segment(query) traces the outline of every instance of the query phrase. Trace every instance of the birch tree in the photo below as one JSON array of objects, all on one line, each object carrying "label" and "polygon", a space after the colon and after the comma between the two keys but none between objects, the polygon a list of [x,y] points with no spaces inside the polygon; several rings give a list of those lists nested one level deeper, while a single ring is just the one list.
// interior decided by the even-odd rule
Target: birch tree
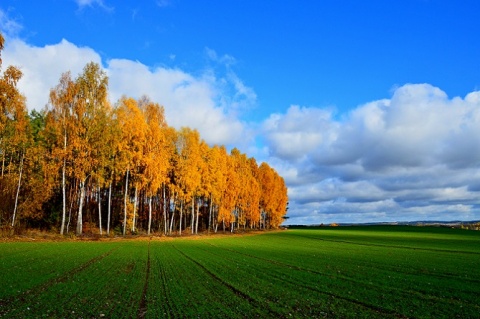
[{"label": "birch tree", "polygon": [[125,237],[128,221],[128,203],[129,183],[132,175],[140,172],[143,159],[143,155],[146,137],[147,126],[142,112],[136,100],[132,98],[122,97],[119,102],[115,110],[115,117],[118,122],[119,130],[121,137],[117,144],[116,156],[119,169],[125,177],[125,185],[123,215],[123,234]]},{"label": "birch tree", "polygon": [[[147,126],[146,136],[143,156],[145,167],[144,175],[150,200],[154,193],[158,191],[167,181],[167,176],[169,160],[166,151],[166,141],[165,132],[167,125],[165,119],[163,107],[157,104],[152,102],[147,98],[143,98],[140,102],[141,107],[143,110]],[[147,231],[149,235],[151,231],[152,216],[151,205],[149,205],[148,227]],[[167,216],[164,204],[164,234],[167,234]],[[163,188],[163,199],[165,202],[165,192]]]},{"label": "birch tree", "polygon": [[50,137],[49,142],[52,157],[61,167],[62,210],[62,215],[60,227],[60,234],[64,235],[64,230],[66,218],[66,207],[67,203],[66,196],[67,162],[71,164],[73,159],[69,139],[69,134],[73,134],[73,118],[74,106],[78,97],[78,87],[71,78],[70,72],[62,74],[58,85],[50,91],[50,101],[47,107],[47,129]]},{"label": "birch tree", "polygon": [[94,63],[90,63],[85,66],[83,73],[75,80],[78,90],[78,97],[74,106],[73,118],[74,128],[73,154],[75,158],[73,162],[73,172],[75,177],[79,182],[79,202],[76,233],[80,235],[83,229],[83,206],[85,195],[86,184],[91,176],[95,168],[99,166],[100,157],[97,149],[98,145],[102,143],[103,132],[104,128],[98,125],[99,117],[101,117],[108,103],[107,99],[108,79],[104,71],[102,71],[99,65]]},{"label": "birch tree", "polygon": [[185,199],[190,201],[191,215],[191,233],[193,234],[195,230],[194,228],[195,218],[195,201],[197,192],[200,185],[200,173],[199,168],[201,159],[200,156],[200,148],[199,150],[200,139],[198,131],[187,128],[182,128],[179,132],[177,136],[176,146],[178,155],[177,171],[175,176],[177,180],[176,183],[181,189]]}]

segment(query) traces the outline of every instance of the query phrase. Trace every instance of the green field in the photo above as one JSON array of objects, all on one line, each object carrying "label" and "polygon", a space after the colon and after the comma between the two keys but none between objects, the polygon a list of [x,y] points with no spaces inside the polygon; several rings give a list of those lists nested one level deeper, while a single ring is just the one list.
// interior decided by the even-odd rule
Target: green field
[{"label": "green field", "polygon": [[256,317],[267,318],[480,318],[480,232],[430,227],[374,226],[287,230],[246,236],[204,237],[199,239],[149,240],[124,240],[85,242],[0,242],[0,318],[246,318]]}]

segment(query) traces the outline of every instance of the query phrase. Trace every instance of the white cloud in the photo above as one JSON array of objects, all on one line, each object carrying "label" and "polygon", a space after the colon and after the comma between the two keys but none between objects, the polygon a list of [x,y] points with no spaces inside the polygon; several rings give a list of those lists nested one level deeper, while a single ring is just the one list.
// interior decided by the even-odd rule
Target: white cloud
[{"label": "white cloud", "polygon": [[205,140],[211,143],[227,144],[239,141],[244,132],[243,124],[238,119],[228,114],[228,106],[217,105],[215,101],[222,92],[217,91],[217,84],[215,76],[195,77],[177,69],[158,68],[151,70],[141,63],[128,60],[109,60],[107,69],[110,80],[110,89],[113,100],[117,100],[122,94],[138,97],[145,93],[153,100],[158,102],[165,106],[167,120],[169,124],[175,127],[187,126],[197,128]]},{"label": "white cloud", "polygon": [[23,28],[23,26],[16,20],[11,17],[10,17],[8,13],[1,9],[0,10],[0,30],[3,34],[5,38],[6,35],[11,36],[16,36]]},{"label": "white cloud", "polygon": [[79,8],[88,7],[86,6],[91,7],[95,5],[96,5],[102,8],[110,10],[110,9],[105,3],[103,0],[74,0],[77,4]]},{"label": "white cloud", "polygon": [[[212,69],[199,76],[191,75],[181,70],[161,67],[152,69],[137,61],[121,59],[113,59],[103,63],[109,78],[110,98],[113,103],[124,94],[136,98],[146,95],[164,106],[168,123],[176,127],[187,126],[198,129],[201,135],[207,142],[230,145],[237,143],[247,143],[250,138],[245,126],[237,116],[239,105],[254,103],[256,97],[253,91],[245,85],[236,77],[232,79],[227,76],[218,76]],[[86,64],[91,61],[102,64],[101,56],[90,48],[79,47],[65,40],[57,44],[40,47],[31,46],[19,39],[7,40],[4,56],[4,64],[20,66],[24,76],[19,83],[19,88],[27,96],[27,104],[30,109],[41,109],[48,101],[49,91],[57,84],[62,73],[70,70],[73,77],[77,76]]]},{"label": "white cloud", "polygon": [[336,138],[337,124],[332,121],[332,115],[331,111],[313,108],[303,108],[295,105],[290,107],[285,115],[277,114],[272,114],[264,123],[265,136],[269,144],[272,155],[289,160],[299,159],[313,151],[319,146],[323,144],[331,144]]},{"label": "white cloud", "polygon": [[[358,213],[376,212],[385,220],[439,219],[480,218],[479,183],[480,173],[480,92],[469,93],[465,98],[450,98],[441,90],[428,84],[408,84],[396,89],[391,98],[371,102],[358,107],[340,119],[335,119],[330,110],[292,106],[283,114],[272,114],[263,124],[267,145],[271,155],[281,162],[280,171],[286,172],[285,176],[289,189],[292,218],[288,222],[293,223],[310,214],[309,210],[311,203],[318,203],[323,216],[331,221],[347,221]],[[453,208],[461,208],[458,214],[453,212]]]},{"label": "white cloud", "polygon": [[96,52],[89,48],[79,47],[65,40],[55,45],[48,45],[44,47],[37,47],[29,45],[23,41],[18,39],[9,39],[6,44],[5,50],[3,55],[4,59],[4,65],[13,65],[19,67],[24,74],[18,85],[21,92],[26,95],[29,109],[41,109],[48,103],[49,91],[57,84],[62,73],[70,70],[73,76],[79,75],[86,64],[92,61],[97,63],[101,63],[101,58]]}]

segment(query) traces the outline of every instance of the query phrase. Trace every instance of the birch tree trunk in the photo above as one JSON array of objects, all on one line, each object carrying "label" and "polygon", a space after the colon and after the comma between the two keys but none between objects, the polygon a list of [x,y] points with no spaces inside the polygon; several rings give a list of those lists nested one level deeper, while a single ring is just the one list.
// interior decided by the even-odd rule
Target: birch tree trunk
[{"label": "birch tree trunk", "polygon": [[182,229],[182,223],[183,207],[183,200],[181,200],[180,216],[179,223],[179,234],[181,237]]},{"label": "birch tree trunk", "polygon": [[152,196],[150,196],[149,199],[149,214],[148,229],[148,233],[146,234],[150,235],[151,227],[152,211]]},{"label": "birch tree trunk", "polygon": [[99,222],[99,229],[100,235],[103,235],[102,226],[102,222],[101,205],[101,189],[99,185],[98,190],[98,204]]},{"label": "birch tree trunk", "polygon": [[173,207],[171,219],[169,227],[169,232],[170,236],[172,234],[172,230],[174,221],[175,209],[176,204],[175,199],[175,194],[173,191]]},{"label": "birch tree trunk", "polygon": [[138,186],[135,186],[134,204],[133,216],[132,227],[131,229],[132,233],[135,232],[136,220],[136,214],[137,200]]},{"label": "birch tree trunk", "polygon": [[194,196],[192,196],[192,202],[191,219],[191,234],[194,234],[194,229],[195,213],[194,208],[195,200]]},{"label": "birch tree trunk", "polygon": [[199,213],[200,203],[197,203],[196,214],[195,230],[195,234],[198,234],[198,230],[199,218]]},{"label": "birch tree trunk", "polygon": [[66,153],[67,139],[66,130],[64,133],[64,152],[65,152],[63,160],[62,175],[62,220],[60,234],[63,235],[64,233],[64,227],[66,215],[66,184],[65,180],[66,168]]},{"label": "birch tree trunk", "polygon": [[15,223],[17,209],[18,205],[18,201],[19,193],[21,185],[22,175],[23,169],[24,153],[22,153],[21,161],[20,163],[19,178],[17,190],[15,200],[14,209],[13,213],[12,224],[11,226],[13,227]]},{"label": "birch tree trunk", "polygon": [[210,195],[209,212],[208,224],[208,228],[207,232],[209,235],[210,231],[211,224],[212,210],[213,204],[212,202],[213,198],[211,193]]},{"label": "birch tree trunk", "polygon": [[129,173],[129,169],[127,169],[126,180],[125,188],[124,201],[124,216],[123,231],[123,235],[124,237],[126,233],[127,215],[127,203],[128,183]]},{"label": "birch tree trunk", "polygon": [[111,200],[112,186],[112,182],[110,182],[109,187],[108,205],[107,222],[107,235],[111,234],[110,233],[110,228],[111,210]]},{"label": "birch tree trunk", "polygon": [[66,214],[66,190],[65,184],[66,164],[66,159],[64,158],[62,170],[62,218],[60,234],[63,235],[64,233],[64,229]]},{"label": "birch tree trunk", "polygon": [[80,183],[80,192],[79,205],[77,222],[77,226],[76,231],[77,235],[81,235],[83,230],[83,222],[82,217],[83,204],[85,193],[85,184],[86,180],[84,181],[81,180]]},{"label": "birch tree trunk", "polygon": [[[69,211],[68,220],[66,228],[66,232],[68,235],[69,231],[69,228],[71,220],[71,215],[73,207],[73,204],[74,200],[72,198],[72,190],[70,190],[70,204]],[[75,186],[76,188],[76,185]]]},{"label": "birch tree trunk", "polygon": [[164,206],[163,204],[164,218],[164,234],[167,235],[167,231],[168,227],[167,222],[167,214],[165,193],[165,184],[163,184],[163,200]]}]

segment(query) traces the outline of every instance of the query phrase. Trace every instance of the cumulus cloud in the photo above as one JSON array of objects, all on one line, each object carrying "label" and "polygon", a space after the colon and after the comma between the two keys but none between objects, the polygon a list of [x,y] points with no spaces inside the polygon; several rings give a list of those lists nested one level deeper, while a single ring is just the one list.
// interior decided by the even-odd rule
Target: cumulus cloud
[{"label": "cumulus cloud", "polygon": [[62,73],[70,70],[74,77],[81,72],[86,63],[92,62],[101,63],[101,58],[96,52],[89,48],[83,47],[79,47],[65,40],[63,40],[58,44],[41,47],[32,46],[19,39],[9,39],[6,44],[5,50],[3,54],[5,65],[13,65],[19,67],[23,74],[22,78],[18,85],[21,92],[26,95],[28,108],[40,110],[48,103],[49,91],[57,84]]},{"label": "cumulus cloud", "polygon": [[253,90],[244,85],[230,69],[225,76],[209,68],[200,75],[196,76],[179,69],[162,67],[152,69],[140,62],[123,59],[102,60],[99,54],[90,48],[80,47],[65,40],[57,44],[38,47],[30,45],[19,39],[8,40],[3,56],[5,65],[17,65],[25,75],[19,83],[19,89],[26,95],[29,109],[42,109],[48,102],[49,90],[55,86],[63,72],[71,71],[73,78],[80,74],[84,66],[91,61],[102,64],[109,77],[110,98],[113,104],[123,95],[139,98],[144,94],[164,106],[168,123],[177,128],[187,126],[198,129],[201,135],[207,142],[230,145],[238,143],[247,143],[250,135],[238,114],[239,105],[254,103],[256,98]]},{"label": "cumulus cloud", "polygon": [[[287,114],[272,114],[264,123],[265,136],[269,144],[272,154],[283,159],[290,160],[295,160],[301,158],[315,150],[320,145],[325,144],[329,144],[336,139],[336,124],[332,119],[332,112],[327,110],[311,108],[304,108],[294,105],[288,109]],[[319,131],[319,127],[325,128]]]},{"label": "cumulus cloud", "polygon": [[[441,89],[428,84],[408,84],[395,89],[391,98],[371,102],[358,107],[339,119],[335,118],[331,110],[292,106],[283,114],[272,114],[263,124],[265,138],[271,156],[283,163],[280,167],[289,186],[291,209],[291,223],[305,219],[318,223],[325,221],[353,221],[358,213],[377,213],[375,218],[386,221],[429,219],[435,218],[444,219],[480,218],[478,185],[480,164],[480,92],[473,92],[464,97],[449,98]],[[321,207],[315,211],[323,213],[322,218],[314,219],[308,209],[313,202]]]},{"label": "cumulus cloud", "polygon": [[211,143],[226,144],[238,142],[243,134],[244,127],[239,119],[228,114],[228,105],[219,105],[216,101],[222,94],[218,89],[217,79],[212,75],[207,76],[195,77],[181,70],[175,69],[158,68],[151,70],[141,63],[128,60],[113,59],[109,61],[107,69],[109,76],[112,99],[116,100],[123,94],[136,97],[146,93],[153,100],[158,102],[165,106],[167,120],[170,125],[178,128],[184,126],[197,128],[205,140]]}]

